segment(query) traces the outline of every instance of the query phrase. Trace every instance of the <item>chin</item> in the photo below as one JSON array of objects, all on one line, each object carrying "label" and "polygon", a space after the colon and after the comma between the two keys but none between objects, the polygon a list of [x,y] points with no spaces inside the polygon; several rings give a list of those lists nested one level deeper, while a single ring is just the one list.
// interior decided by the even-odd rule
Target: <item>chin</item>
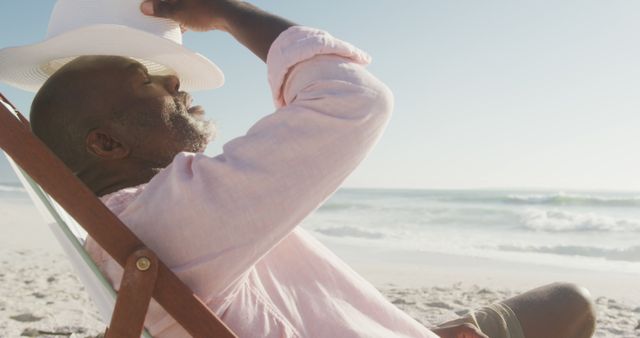
[{"label": "chin", "polygon": [[208,146],[210,142],[208,139],[207,141],[200,144],[194,145],[192,147],[191,146],[189,151],[196,153],[204,153]]},{"label": "chin", "polygon": [[206,150],[208,146],[213,140],[215,133],[211,132],[204,133],[195,133],[191,135],[193,137],[184,138],[182,144],[183,146],[182,151],[186,152],[197,153],[202,153]]}]

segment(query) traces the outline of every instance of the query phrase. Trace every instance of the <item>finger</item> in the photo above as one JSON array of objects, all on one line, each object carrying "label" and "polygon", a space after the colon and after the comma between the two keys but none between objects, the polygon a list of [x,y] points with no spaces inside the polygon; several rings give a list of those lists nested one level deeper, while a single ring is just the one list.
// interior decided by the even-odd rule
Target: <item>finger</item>
[{"label": "finger", "polygon": [[151,16],[155,15],[154,14],[153,2],[151,1],[145,1],[141,4],[140,8],[141,12],[146,15]]},{"label": "finger", "polygon": [[178,0],[146,0],[141,4],[140,8],[143,14],[151,16],[166,18],[171,18],[175,10],[175,6]]}]

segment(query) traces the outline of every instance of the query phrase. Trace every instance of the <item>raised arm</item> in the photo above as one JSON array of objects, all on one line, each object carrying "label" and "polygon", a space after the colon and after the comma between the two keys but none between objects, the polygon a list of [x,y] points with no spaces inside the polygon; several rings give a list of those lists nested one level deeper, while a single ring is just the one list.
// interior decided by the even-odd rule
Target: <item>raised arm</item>
[{"label": "raised arm", "polygon": [[292,22],[264,11],[248,3],[234,0],[149,0],[142,3],[141,8],[142,12],[148,15],[172,19],[178,22],[185,28],[197,31],[219,30],[228,32],[237,40],[249,49],[262,60],[266,62],[268,51],[273,42],[282,32],[294,25]]},{"label": "raised arm", "polygon": [[[277,110],[259,120],[243,135],[224,144],[222,154],[211,158],[203,154],[181,153],[174,158],[173,163],[155,176],[124,210],[118,213],[119,217],[172,269],[199,295],[216,295],[234,285],[250,268],[338,189],[343,182],[368,154],[379,139],[391,115],[393,100],[390,90],[363,67],[370,61],[368,55],[350,44],[335,38],[326,32],[308,27],[293,26],[280,33],[267,51],[267,43],[246,43],[260,54],[266,53],[269,80]],[[250,10],[245,14],[257,20],[258,24],[246,23],[250,28],[237,28],[238,34],[266,34],[258,28],[270,21],[281,29],[286,25],[276,17]],[[105,202],[115,207],[116,200]],[[269,35],[279,31],[274,28]]]}]

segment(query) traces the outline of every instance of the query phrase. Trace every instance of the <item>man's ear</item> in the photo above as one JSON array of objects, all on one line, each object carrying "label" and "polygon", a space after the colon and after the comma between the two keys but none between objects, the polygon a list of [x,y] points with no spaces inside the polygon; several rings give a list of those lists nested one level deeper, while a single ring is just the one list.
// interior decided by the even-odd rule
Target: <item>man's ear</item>
[{"label": "man's ear", "polygon": [[114,160],[126,158],[130,153],[130,148],[125,144],[114,138],[108,133],[101,129],[94,129],[87,134],[85,142],[86,142],[86,150],[91,154],[101,159],[110,160]]}]

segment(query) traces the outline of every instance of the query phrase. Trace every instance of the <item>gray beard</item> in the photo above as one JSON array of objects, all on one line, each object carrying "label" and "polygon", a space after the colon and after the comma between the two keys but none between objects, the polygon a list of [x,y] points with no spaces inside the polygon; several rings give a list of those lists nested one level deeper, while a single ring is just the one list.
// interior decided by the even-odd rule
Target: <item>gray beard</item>
[{"label": "gray beard", "polygon": [[172,114],[168,121],[167,121],[173,134],[174,139],[181,140],[184,151],[193,152],[203,152],[207,145],[214,139],[216,132],[215,124],[211,121],[198,119],[193,117],[187,111],[183,106],[178,114]]},{"label": "gray beard", "polygon": [[183,94],[174,98],[174,102],[175,110],[173,115],[172,113],[168,121],[166,121],[174,135],[174,139],[181,140],[184,151],[193,152],[203,152],[207,145],[212,141],[215,136],[216,130],[214,123],[210,121],[196,118],[188,112],[188,107],[185,107]]}]

